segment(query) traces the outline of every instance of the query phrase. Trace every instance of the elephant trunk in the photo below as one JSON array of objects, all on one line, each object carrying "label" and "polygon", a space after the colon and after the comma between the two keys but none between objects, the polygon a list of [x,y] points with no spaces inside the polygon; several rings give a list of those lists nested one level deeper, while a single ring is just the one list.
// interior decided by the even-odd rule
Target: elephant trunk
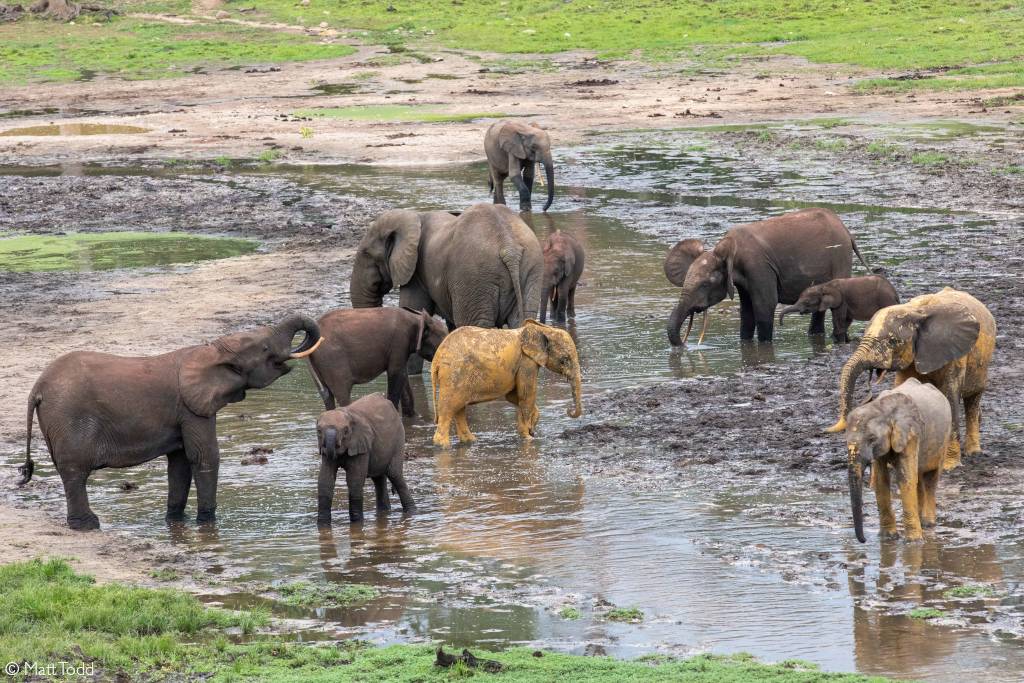
[{"label": "elephant trunk", "polygon": [[287,338],[289,344],[296,333],[300,330],[304,331],[305,335],[301,343],[296,347],[290,350],[289,357],[294,359],[306,357],[316,350],[322,340],[319,327],[316,321],[309,316],[296,314],[287,318],[277,325],[275,329],[280,334]]},{"label": "elephant trunk", "polygon": [[567,409],[567,416],[573,418],[578,418],[582,415],[581,392],[581,372],[578,364],[575,364],[574,371],[569,379],[572,385],[573,405]]},{"label": "elephant trunk", "polygon": [[336,460],[336,455],[337,435],[336,428],[332,427],[326,427],[323,433],[323,437],[322,452],[324,456],[331,460]]},{"label": "elephant trunk", "polygon": [[795,305],[791,305],[786,307],[780,312],[779,317],[779,326],[783,328],[784,322],[783,322],[785,315],[792,313],[800,313],[802,312],[799,306]]},{"label": "elephant trunk", "polygon": [[862,343],[844,366],[840,376],[839,391],[840,395],[839,416],[838,422],[826,431],[832,433],[846,430],[846,418],[853,404],[853,395],[856,381],[863,372],[871,367],[871,363],[867,356],[866,346]]},{"label": "elephant trunk", "polygon": [[547,152],[541,160],[545,170],[545,176],[547,187],[547,199],[543,209],[544,213],[548,210],[552,203],[554,198],[555,187],[554,180],[554,171],[553,164],[550,152]]},{"label": "elephant trunk", "polygon": [[381,307],[383,303],[383,297],[378,291],[368,274],[379,274],[376,265],[372,263],[370,257],[360,252],[356,257],[353,267],[350,283],[350,300],[353,308],[366,308]]},{"label": "elephant trunk", "polygon": [[688,298],[684,292],[669,318],[667,329],[669,341],[672,346],[681,346],[685,343],[680,335],[680,330],[684,319],[691,315],[693,312],[688,302]]},{"label": "elephant trunk", "polygon": [[[542,295],[540,304],[539,319],[541,323],[546,323],[547,310],[549,301],[553,298],[555,289],[554,285],[546,283],[542,291]],[[554,310],[554,305],[552,305],[552,309]]]},{"label": "elephant trunk", "polygon": [[866,543],[863,527],[863,473],[861,464],[858,460],[856,454],[851,453],[851,458],[848,467],[848,478],[851,507],[853,517],[855,534],[859,542]]}]

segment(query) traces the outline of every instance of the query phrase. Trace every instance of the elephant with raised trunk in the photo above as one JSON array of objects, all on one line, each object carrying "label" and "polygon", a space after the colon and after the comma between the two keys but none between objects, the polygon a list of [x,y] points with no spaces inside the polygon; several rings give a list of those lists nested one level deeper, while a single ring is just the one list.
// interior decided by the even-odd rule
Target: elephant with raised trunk
[{"label": "elephant with raised trunk", "polygon": [[832,314],[833,336],[837,343],[845,343],[849,342],[848,329],[854,320],[869,321],[877,311],[900,302],[898,294],[890,282],[884,277],[877,275],[836,279],[819,285],[814,285],[804,290],[795,304],[786,307],[779,313],[779,324],[782,328],[785,315],[793,313],[809,314],[820,313],[830,310]]},{"label": "elephant with raised trunk", "polygon": [[554,199],[554,170],[548,133],[535,124],[515,121],[499,121],[490,126],[485,137],[485,150],[489,168],[489,188],[494,196],[494,204],[506,204],[502,185],[509,176],[519,192],[521,211],[530,211],[536,163],[544,165],[547,188],[547,198],[543,209],[546,213]]},{"label": "elephant with raised trunk", "polygon": [[883,538],[894,539],[898,537],[896,522],[891,506],[890,476],[894,475],[899,488],[904,516],[904,530],[907,540],[915,541],[923,539],[922,528],[934,527],[936,519],[936,494],[939,478],[951,436],[951,412],[949,404],[941,392],[932,385],[919,382],[916,378],[911,378],[892,390],[882,392],[877,399],[859,407],[850,413],[847,434],[849,490],[856,537],[864,543],[862,489],[865,470],[870,466],[879,512],[879,522]]},{"label": "elephant with raised trunk", "polygon": [[[294,315],[275,325],[224,336],[211,342],[152,357],[128,357],[92,352],[71,352],[55,360],[41,373],[28,398],[26,462],[22,467],[22,486],[30,480],[34,469],[31,453],[32,422],[35,414],[66,493],[68,525],[74,529],[97,529],[100,522],[89,506],[85,482],[94,469],[132,467],[166,455],[168,460],[167,520],[181,519],[193,480],[197,491],[199,522],[212,521],[215,517],[219,456],[216,432],[216,413],[227,404],[244,400],[247,390],[267,387],[292,369],[286,361],[307,356],[317,348],[321,340],[318,324],[308,316]],[[293,336],[304,330],[305,339],[292,349]]]},{"label": "elephant with raised trunk", "polygon": [[399,302],[402,307],[441,315],[451,328],[467,325],[490,328],[506,326],[517,327],[527,319],[537,317],[543,274],[543,257],[540,244],[532,230],[507,207],[489,204],[476,204],[459,215],[438,211],[419,213],[408,210],[389,210],[374,220],[358,246],[350,283],[350,294],[353,308],[381,307],[384,295],[397,285],[400,289]]},{"label": "elephant with raised trunk", "polygon": [[[740,338],[752,339],[756,330],[759,341],[772,341],[776,306],[780,303],[793,305],[804,290],[813,284],[851,276],[852,256],[855,252],[863,264],[870,271],[844,224],[833,211],[821,208],[811,208],[732,228],[709,252],[698,242],[684,241],[670,251],[668,258],[678,262],[666,263],[665,268],[671,282],[683,284],[680,298],[670,317],[667,328],[670,343],[676,347],[684,344],[679,332],[684,320],[702,312],[726,298],[732,299],[738,292],[740,301]],[[824,334],[824,312],[814,312],[811,317],[809,334]]]},{"label": "elephant with raised trunk", "polygon": [[950,403],[952,436],[944,467],[950,469],[959,465],[961,452],[959,433],[960,402],[963,402],[966,419],[966,451],[968,455],[980,454],[981,397],[986,387],[988,366],[995,348],[996,327],[994,319],[984,304],[969,294],[948,287],[936,293],[918,296],[903,304],[882,309],[871,320],[858,347],[845,364],[840,377],[840,416],[838,422],[826,431],[839,432],[847,427],[847,416],[854,404],[853,397],[856,380],[866,370],[897,371],[895,382],[897,386],[912,376],[935,385]]}]

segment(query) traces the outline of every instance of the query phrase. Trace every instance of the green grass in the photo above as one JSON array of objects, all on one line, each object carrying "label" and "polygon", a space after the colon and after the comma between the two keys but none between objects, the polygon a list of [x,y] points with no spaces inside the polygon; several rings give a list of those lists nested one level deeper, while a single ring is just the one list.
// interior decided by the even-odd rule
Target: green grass
[{"label": "green grass", "polygon": [[579,609],[573,606],[565,606],[558,613],[559,617],[563,619],[572,621],[581,619],[582,615]]},{"label": "green grass", "polygon": [[959,586],[946,590],[942,596],[948,599],[959,598],[992,597],[996,594],[995,590],[988,586],[980,585],[968,585],[964,586]]},{"label": "green grass", "polygon": [[281,156],[281,152],[276,149],[266,149],[257,156],[257,162],[268,164],[276,160]]},{"label": "green grass", "polygon": [[103,24],[81,22],[71,25],[31,19],[0,25],[0,84],[20,84],[32,81],[70,81],[94,74],[112,75],[127,79],[165,78],[186,75],[196,68],[216,69],[242,65],[323,59],[348,55],[354,51],[348,45],[318,43],[314,37],[219,23],[180,25],[122,17]]},{"label": "green grass", "polygon": [[336,584],[301,582],[296,582],[272,588],[281,596],[284,603],[292,606],[309,607],[328,607],[347,606],[367,601],[379,597],[379,592],[371,586],[360,584]]},{"label": "green grass", "polygon": [[816,138],[814,141],[814,147],[818,150],[822,151],[835,152],[844,150],[848,145],[846,140],[839,138]]},{"label": "green grass", "polygon": [[937,166],[945,164],[950,160],[949,156],[940,152],[928,151],[916,152],[911,157],[911,162],[916,165],[923,166]]},{"label": "green grass", "polygon": [[461,122],[487,118],[502,118],[516,115],[496,112],[450,113],[433,106],[401,105],[368,105],[358,106],[326,108],[307,108],[294,112],[294,116],[329,118],[349,120],[368,121],[422,122],[428,123],[445,122]]},{"label": "green grass", "polygon": [[919,607],[908,612],[908,616],[913,619],[926,620],[941,617],[945,615],[945,612],[937,608],[923,607]]},{"label": "green grass", "polygon": [[178,571],[168,568],[160,568],[149,571],[149,575],[150,577],[159,581],[176,581],[182,577]]},{"label": "green grass", "polygon": [[872,156],[891,160],[896,158],[902,153],[903,149],[900,145],[881,140],[877,140],[868,144],[865,149],[868,154]]},{"label": "green grass", "polygon": [[623,622],[639,622],[644,620],[644,613],[639,609],[635,607],[623,608],[617,607],[610,610],[605,614],[605,618],[610,621]]}]

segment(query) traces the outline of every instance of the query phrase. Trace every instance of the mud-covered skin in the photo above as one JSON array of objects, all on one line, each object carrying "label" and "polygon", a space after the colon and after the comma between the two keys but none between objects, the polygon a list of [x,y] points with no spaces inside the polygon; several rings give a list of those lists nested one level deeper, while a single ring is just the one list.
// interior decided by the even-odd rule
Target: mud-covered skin
[{"label": "mud-covered skin", "polygon": [[859,374],[867,369],[896,370],[896,386],[912,376],[938,387],[948,399],[951,409],[953,435],[945,463],[946,470],[960,465],[961,447],[959,433],[960,402],[963,402],[966,421],[966,454],[980,455],[981,398],[987,384],[988,368],[995,348],[996,330],[995,320],[984,304],[970,294],[947,287],[936,293],[918,296],[904,304],[883,309],[872,318],[861,342],[844,367],[840,377],[840,420],[828,430],[832,432],[842,431],[852,403],[853,388]]},{"label": "mud-covered skin", "polygon": [[951,410],[945,396],[932,385],[910,378],[893,389],[883,392],[873,401],[850,412],[846,437],[849,460],[848,475],[855,530],[858,540],[864,543],[862,500],[863,475],[866,468],[871,467],[882,538],[897,539],[898,533],[891,503],[891,479],[897,484],[902,503],[906,539],[914,541],[923,539],[922,527],[935,527],[937,486],[951,435]]},{"label": "mud-covered skin", "polygon": [[436,429],[433,439],[435,445],[448,448],[451,425],[454,420],[458,438],[463,442],[473,442],[475,438],[468,426],[466,406],[503,398],[517,407],[517,427],[520,435],[527,440],[533,436],[539,417],[536,401],[538,372],[541,366],[565,377],[572,383],[574,403],[566,412],[571,418],[581,415],[581,373],[575,343],[566,331],[527,320],[525,325],[519,329],[500,330],[466,327],[458,328],[441,343],[431,366],[432,391],[434,396]]},{"label": "mud-covered skin", "polygon": [[811,286],[803,291],[795,304],[785,307],[779,314],[779,325],[782,326],[785,315],[793,313],[810,314],[831,311],[833,328],[833,338],[840,343],[848,343],[848,328],[854,320],[867,321],[879,310],[900,303],[899,296],[892,284],[886,278],[876,275],[835,279],[823,284]]}]

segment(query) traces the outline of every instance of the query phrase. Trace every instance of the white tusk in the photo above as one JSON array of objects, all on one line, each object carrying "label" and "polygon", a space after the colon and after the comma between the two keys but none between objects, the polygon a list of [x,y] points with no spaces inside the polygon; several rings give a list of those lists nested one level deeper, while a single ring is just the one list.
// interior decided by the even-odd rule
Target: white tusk
[{"label": "white tusk", "polygon": [[698,346],[701,345],[706,333],[708,322],[708,314],[706,309],[703,314],[703,320],[702,329],[698,341]]},{"label": "white tusk", "polygon": [[303,352],[295,353],[290,354],[290,359],[299,359],[304,358],[310,355],[315,352],[324,340],[324,337],[321,336],[315,344],[309,349]]},{"label": "white tusk", "polygon": [[682,346],[685,347],[689,337],[692,327],[694,314],[691,313],[688,320],[688,324],[686,332],[683,338]]}]

